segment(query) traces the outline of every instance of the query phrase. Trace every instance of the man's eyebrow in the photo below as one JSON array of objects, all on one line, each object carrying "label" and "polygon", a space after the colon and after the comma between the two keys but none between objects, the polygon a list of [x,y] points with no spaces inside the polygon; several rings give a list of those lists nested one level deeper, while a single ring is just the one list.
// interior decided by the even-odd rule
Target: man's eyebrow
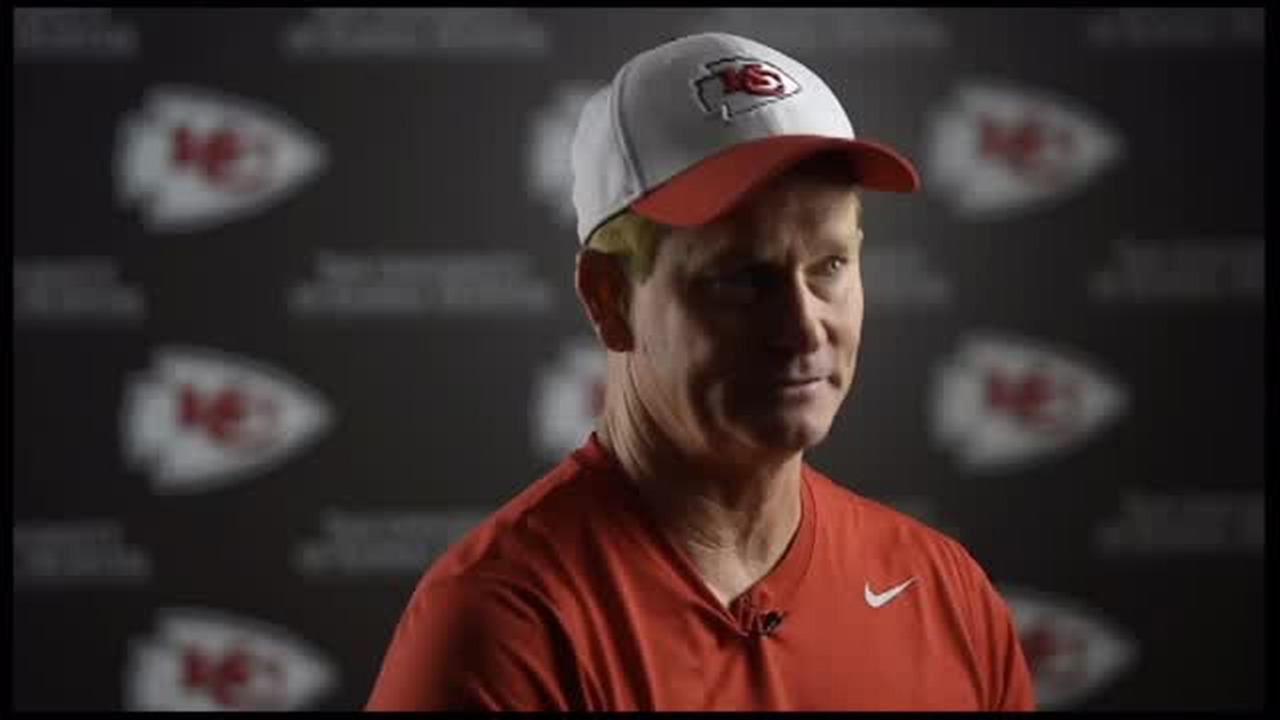
[{"label": "man's eyebrow", "polygon": [[[732,264],[768,264],[774,259],[768,250],[759,248],[753,243],[729,238],[700,238],[686,249],[686,260],[691,268],[698,270]],[[857,253],[862,246],[863,232],[859,224],[850,225],[841,224],[815,230],[806,244],[811,252],[833,255]],[[730,233],[745,233],[751,231],[732,228]]]},{"label": "man's eyebrow", "polygon": [[729,263],[739,262],[743,260],[748,260],[757,256],[748,243],[728,241],[716,241],[712,240],[701,247],[690,249],[688,257],[692,266],[699,269]]},{"label": "man's eyebrow", "polygon": [[861,228],[830,230],[817,236],[810,247],[818,252],[838,254],[858,251],[862,245],[863,235]]}]

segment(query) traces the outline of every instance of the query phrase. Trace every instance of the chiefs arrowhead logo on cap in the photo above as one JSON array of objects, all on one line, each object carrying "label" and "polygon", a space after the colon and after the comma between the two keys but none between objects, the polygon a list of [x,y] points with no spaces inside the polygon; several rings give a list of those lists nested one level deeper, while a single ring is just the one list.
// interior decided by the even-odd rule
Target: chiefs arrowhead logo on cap
[{"label": "chiefs arrowhead logo on cap", "polygon": [[802,89],[795,80],[775,65],[758,59],[735,57],[706,64],[707,74],[694,81],[705,113],[718,114],[727,119],[797,93]]}]

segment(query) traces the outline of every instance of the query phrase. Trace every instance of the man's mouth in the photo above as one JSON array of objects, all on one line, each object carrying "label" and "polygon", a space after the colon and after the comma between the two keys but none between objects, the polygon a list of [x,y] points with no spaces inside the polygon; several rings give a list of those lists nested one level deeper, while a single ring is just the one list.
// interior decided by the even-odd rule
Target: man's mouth
[{"label": "man's mouth", "polygon": [[814,377],[796,378],[786,378],[781,380],[779,384],[785,387],[803,387],[820,383],[825,380],[825,376],[812,376]]}]

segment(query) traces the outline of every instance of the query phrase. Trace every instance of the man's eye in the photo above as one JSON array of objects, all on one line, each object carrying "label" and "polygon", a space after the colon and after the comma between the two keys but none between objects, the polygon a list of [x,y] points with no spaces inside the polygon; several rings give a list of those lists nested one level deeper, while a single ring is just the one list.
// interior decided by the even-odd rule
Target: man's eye
[{"label": "man's eye", "polygon": [[766,292],[775,284],[775,273],[765,266],[752,265],[712,275],[708,280],[709,287],[714,291],[721,293],[743,298]]},{"label": "man's eye", "polygon": [[733,286],[754,287],[760,285],[763,279],[763,275],[759,270],[752,268],[746,268],[722,274],[719,278],[720,282],[727,285]]},{"label": "man's eye", "polygon": [[834,276],[839,274],[848,264],[848,258],[841,256],[832,256],[823,260],[819,267],[820,274],[828,276]]}]

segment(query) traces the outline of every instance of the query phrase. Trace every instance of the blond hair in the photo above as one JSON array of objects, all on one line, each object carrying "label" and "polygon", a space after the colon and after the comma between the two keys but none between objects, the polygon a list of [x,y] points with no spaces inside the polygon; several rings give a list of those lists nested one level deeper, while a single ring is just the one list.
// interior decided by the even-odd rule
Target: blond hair
[{"label": "blond hair", "polygon": [[[671,231],[670,227],[644,217],[628,208],[611,217],[597,228],[588,238],[584,247],[619,258],[633,283],[640,283],[650,277],[657,253],[658,241]],[[847,157],[837,152],[824,152],[805,159],[787,170],[785,174],[853,186],[855,190],[853,196],[861,222],[862,204],[857,192],[857,179]]]},{"label": "blond hair", "polygon": [[632,281],[638,283],[647,279],[652,272],[657,252],[657,243],[668,231],[667,227],[627,209],[614,216],[598,227],[588,239],[585,247],[619,258]]}]

